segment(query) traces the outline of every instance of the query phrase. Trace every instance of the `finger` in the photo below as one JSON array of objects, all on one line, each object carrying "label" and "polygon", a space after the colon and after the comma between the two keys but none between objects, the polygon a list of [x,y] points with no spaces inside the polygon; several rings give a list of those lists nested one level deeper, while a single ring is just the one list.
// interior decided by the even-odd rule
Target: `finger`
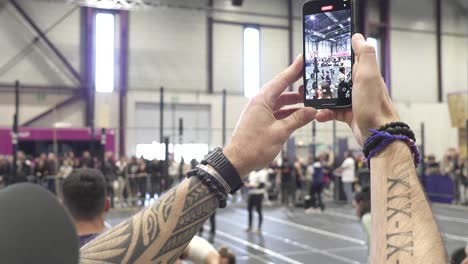
[{"label": "finger", "polygon": [[377,70],[377,61],[375,48],[365,40],[363,36],[360,34],[354,34],[352,40],[352,47],[356,56],[357,62],[361,65],[365,65],[370,68],[374,68],[374,70]]},{"label": "finger", "polygon": [[323,110],[319,110],[315,118],[319,122],[327,122],[333,120],[335,120],[336,116],[336,114],[333,110],[325,109],[321,109]]},{"label": "finger", "polygon": [[321,122],[325,122],[333,120],[335,120],[346,123],[351,126],[352,118],[352,110],[350,109],[337,109],[333,110],[329,109],[321,109],[317,114],[315,118],[317,121]]},{"label": "finger", "polygon": [[294,132],[297,129],[313,121],[318,111],[313,108],[309,107],[299,108],[298,110],[293,112],[292,114],[280,121],[285,130],[290,133]]},{"label": "finger", "polygon": [[296,111],[300,109],[301,108],[288,108],[284,109],[276,110],[274,113],[274,115],[277,120],[281,120],[289,116]]},{"label": "finger", "polygon": [[303,59],[302,55],[296,56],[296,58],[292,65],[291,65],[285,70],[277,75],[264,86],[264,92],[267,97],[268,102],[270,102],[272,107],[275,104],[276,100],[287,87],[291,85],[296,81],[302,76],[303,68]]},{"label": "finger", "polygon": [[273,109],[275,111],[280,109],[284,106],[288,105],[292,105],[300,103],[304,102],[303,101],[303,95],[296,92],[291,92],[289,93],[283,93],[277,100],[275,105]]}]

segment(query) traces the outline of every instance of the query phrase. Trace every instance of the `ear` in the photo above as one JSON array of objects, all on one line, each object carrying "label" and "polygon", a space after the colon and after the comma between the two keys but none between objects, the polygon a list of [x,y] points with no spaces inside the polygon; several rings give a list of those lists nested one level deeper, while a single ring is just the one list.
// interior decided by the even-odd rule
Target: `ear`
[{"label": "ear", "polygon": [[106,197],[105,202],[104,209],[104,213],[106,213],[110,210],[111,204],[110,198],[108,197]]}]

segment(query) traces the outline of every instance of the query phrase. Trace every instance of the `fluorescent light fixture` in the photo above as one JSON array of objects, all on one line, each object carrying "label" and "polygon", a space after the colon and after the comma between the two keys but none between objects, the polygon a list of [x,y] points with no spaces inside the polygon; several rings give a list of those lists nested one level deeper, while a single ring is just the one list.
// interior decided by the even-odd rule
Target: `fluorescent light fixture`
[{"label": "fluorescent light fixture", "polygon": [[260,88],[260,33],[258,28],[252,27],[245,27],[244,30],[244,35],[243,44],[244,50],[243,54],[244,86],[244,95],[249,98],[255,96],[259,92]]},{"label": "fluorescent light fixture", "polygon": [[352,18],[348,17],[348,21],[352,20],[350,19]]},{"label": "fluorescent light fixture", "polygon": [[311,20],[315,20],[315,16],[313,14],[310,18]]},{"label": "fluorescent light fixture", "polygon": [[328,27],[329,31],[331,28],[329,25]]},{"label": "fluorescent light fixture", "polygon": [[339,24],[340,28],[344,28],[345,27],[341,24]]},{"label": "fluorescent light fixture", "polygon": [[114,15],[109,13],[96,13],[95,28],[95,78],[95,88],[97,92],[108,93],[114,91],[114,86],[115,46],[115,30]]}]

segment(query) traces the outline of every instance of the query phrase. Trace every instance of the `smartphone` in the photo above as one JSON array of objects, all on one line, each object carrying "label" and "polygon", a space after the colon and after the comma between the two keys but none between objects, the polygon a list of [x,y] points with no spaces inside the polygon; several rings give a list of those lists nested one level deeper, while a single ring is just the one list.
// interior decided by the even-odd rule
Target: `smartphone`
[{"label": "smartphone", "polygon": [[352,67],[354,60],[351,47],[351,37],[353,32],[353,16],[352,0],[315,0],[304,3],[302,20],[303,22],[303,45],[304,67],[303,81],[304,83],[304,105],[319,109],[328,108],[344,108],[351,107],[352,103]]}]

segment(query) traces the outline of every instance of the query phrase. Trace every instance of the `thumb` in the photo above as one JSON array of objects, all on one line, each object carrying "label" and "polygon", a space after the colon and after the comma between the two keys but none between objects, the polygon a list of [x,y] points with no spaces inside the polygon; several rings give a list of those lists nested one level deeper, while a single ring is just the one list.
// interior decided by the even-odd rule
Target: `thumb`
[{"label": "thumb", "polygon": [[291,114],[291,115],[282,120],[281,120],[288,131],[291,133],[300,128],[313,121],[317,113],[317,110],[313,108],[309,107],[306,107],[299,109]]}]

